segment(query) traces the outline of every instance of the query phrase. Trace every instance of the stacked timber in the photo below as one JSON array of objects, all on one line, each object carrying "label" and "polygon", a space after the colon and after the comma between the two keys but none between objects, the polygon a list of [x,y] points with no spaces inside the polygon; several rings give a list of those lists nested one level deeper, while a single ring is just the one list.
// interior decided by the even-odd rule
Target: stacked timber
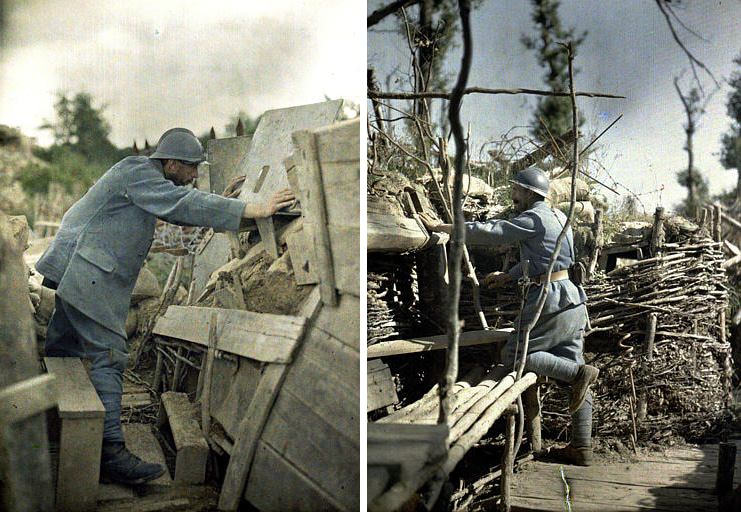
[{"label": "stacked timber", "polygon": [[[724,259],[720,242],[710,237],[708,230],[679,218],[663,219],[658,210],[656,222],[619,238],[624,240],[630,237],[632,247],[643,247],[646,258],[632,261],[607,272],[597,273],[586,287],[591,328],[586,341],[590,362],[601,369],[599,382],[594,389],[597,405],[594,415],[595,432],[602,437],[614,437],[633,442],[660,441],[677,436],[690,441],[699,441],[714,433],[719,427],[730,397],[730,347],[726,339],[725,312],[728,301],[727,277],[722,267]],[[563,411],[566,397],[559,391],[546,396],[544,408],[554,412]],[[555,415],[550,427],[558,430],[566,423]]]},{"label": "stacked timber", "polygon": [[[311,123],[331,124],[337,111],[336,101],[265,113],[247,152],[240,162],[273,162],[282,151],[281,165],[257,165],[258,185],[249,170],[241,192],[254,201],[290,184],[301,206],[252,227],[249,237],[209,237],[196,253],[190,306],[170,306],[153,328],[160,348],[169,356],[162,358],[163,373],[157,387],[195,392],[201,408],[202,426],[212,449],[230,457],[219,501],[220,510],[236,510],[243,498],[259,510],[357,510],[359,499],[359,332],[359,120],[338,122],[322,128],[311,128]],[[299,129],[286,137],[285,127]]]},{"label": "stacked timber", "polygon": [[396,255],[394,256],[376,256],[368,259],[367,288],[367,334],[368,346],[384,340],[407,337],[420,330],[422,320],[416,308],[417,297],[416,286],[416,276],[413,257]]},{"label": "stacked timber", "polygon": [[[467,452],[487,433],[494,423],[508,411],[513,403],[536,382],[535,373],[526,373],[516,382],[514,371],[499,380],[494,380],[491,371],[487,373],[482,366],[473,366],[451,389],[451,411],[445,423],[438,425],[439,403],[439,391],[436,385],[417,401],[368,426],[368,497],[370,510],[396,510],[430,479],[443,480],[449,475]],[[397,478],[389,476],[392,466]],[[538,413],[534,412],[528,419],[533,420]],[[411,456],[414,450],[418,456]]]}]

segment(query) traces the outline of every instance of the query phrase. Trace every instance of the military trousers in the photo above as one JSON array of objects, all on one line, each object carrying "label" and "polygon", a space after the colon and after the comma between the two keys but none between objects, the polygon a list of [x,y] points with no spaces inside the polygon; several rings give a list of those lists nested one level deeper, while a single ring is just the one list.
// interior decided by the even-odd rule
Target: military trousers
[{"label": "military trousers", "polygon": [[[583,339],[587,313],[585,304],[579,304],[551,314],[542,315],[530,333],[525,370],[569,384],[575,380],[580,365],[584,365],[583,350]],[[572,416],[572,438],[571,443],[575,446],[591,446],[592,412],[592,395],[588,393],[584,403]],[[520,360],[524,346],[523,336],[519,336],[519,347],[517,333],[513,332],[501,351],[501,359],[506,371],[512,371],[516,360]],[[521,330],[527,326],[523,320]],[[518,318],[514,325],[518,325]]]},{"label": "military trousers", "polygon": [[90,318],[57,296],[54,310],[49,322],[45,347],[45,354],[50,357],[78,357],[89,362],[90,367],[89,372],[91,381],[105,409],[103,442],[124,442],[120,419],[123,375],[128,359],[128,355],[125,338]]}]

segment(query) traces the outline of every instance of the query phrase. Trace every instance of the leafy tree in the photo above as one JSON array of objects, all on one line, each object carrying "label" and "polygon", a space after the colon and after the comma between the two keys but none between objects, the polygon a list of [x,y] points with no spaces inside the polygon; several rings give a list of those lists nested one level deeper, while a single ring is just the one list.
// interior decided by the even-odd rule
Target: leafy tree
[{"label": "leafy tree", "polygon": [[[530,0],[533,7],[532,17],[538,36],[532,37],[523,34],[521,40],[525,47],[536,52],[540,66],[546,69],[544,80],[550,90],[558,92],[565,92],[569,91],[568,60],[567,51],[557,43],[573,42],[574,52],[584,41],[588,32],[576,34],[573,28],[564,29],[558,14],[560,0]],[[538,142],[545,143],[551,140],[540,119],[544,121],[552,135],[556,137],[569,131],[572,126],[572,113],[570,99],[566,97],[547,97],[538,97],[532,123],[531,134]],[[580,116],[578,120],[580,127],[585,120]]]},{"label": "leafy tree", "polygon": [[54,106],[57,119],[53,122],[47,121],[40,128],[52,131],[54,139],[54,145],[66,147],[80,154],[89,161],[107,166],[111,165],[122,156],[121,152],[110,142],[109,137],[111,129],[109,123],[103,117],[105,106],[96,108],[93,104],[92,96],[85,92],[80,92],[69,98],[65,92],[59,92]]},{"label": "leafy tree", "polygon": [[47,161],[48,165],[40,165],[36,163],[32,163],[23,168],[22,172],[18,173],[16,179],[27,193],[31,195],[48,193],[50,183],[55,182],[61,184],[68,193],[78,195],[92,185],[105,169],[99,165],[91,163],[80,153],[73,150],[68,146],[56,145],[48,149],[36,151],[37,156]]},{"label": "leafy tree", "polygon": [[253,135],[262,116],[260,115],[254,118],[242,110],[240,108],[238,115],[231,117],[229,122],[224,126],[224,130],[227,137],[231,137],[236,136],[236,126],[241,119],[244,131],[244,135],[249,136]]},{"label": "leafy tree", "polygon": [[[731,87],[731,91],[728,97],[727,108],[727,113],[731,120],[731,125],[729,131],[722,136],[721,163],[726,169],[737,169],[738,177],[735,199],[735,203],[736,207],[741,207],[741,71],[734,72],[729,81]],[[741,54],[734,59],[734,63],[741,66]]]}]

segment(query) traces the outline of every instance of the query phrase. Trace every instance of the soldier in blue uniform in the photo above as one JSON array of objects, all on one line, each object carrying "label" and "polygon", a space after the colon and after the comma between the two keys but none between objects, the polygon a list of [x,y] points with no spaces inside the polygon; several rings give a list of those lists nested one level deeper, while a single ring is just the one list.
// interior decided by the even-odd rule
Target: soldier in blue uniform
[{"label": "soldier in blue uniform", "polygon": [[[494,220],[466,223],[466,244],[471,245],[504,245],[518,243],[520,250],[520,262],[507,272],[494,272],[485,277],[483,284],[494,289],[522,278],[524,261],[528,261],[528,274],[532,283],[527,293],[523,311],[515,323],[524,329],[534,318],[537,300],[542,286],[549,287],[542,313],[531,332],[525,369],[571,384],[570,412],[572,416],[573,435],[570,444],[559,450],[552,450],[549,456],[580,465],[590,465],[592,457],[591,440],[592,398],[589,388],[596,381],[599,369],[583,363],[583,336],[586,323],[586,295],[582,287],[570,281],[568,269],[575,263],[573,236],[570,226],[560,249],[550,280],[546,283],[546,272],[556,241],[566,221],[566,216],[560,211],[551,208],[543,201],[548,194],[549,181],[545,173],[537,167],[530,167],[518,173],[512,181],[512,199],[518,215],[511,220]],[[519,335],[514,332],[502,349],[501,359],[506,371],[513,370]],[[421,218],[430,230],[452,232],[452,225],[443,224],[426,214]],[[520,341],[518,360],[522,353],[522,342]]]},{"label": "soldier in blue uniform", "polygon": [[45,350],[48,356],[84,358],[90,362],[90,378],[105,408],[101,469],[101,480],[137,485],[161,476],[165,470],[162,466],[142,461],[126,449],[120,423],[122,380],[128,357],[124,327],[133,288],[151,245],[157,218],[178,224],[210,227],[219,230],[237,231],[243,218],[267,217],[292,203],[294,196],[290,190],[279,191],[265,204],[252,204],[184,187],[197,178],[197,165],[204,160],[202,145],[191,131],[176,127],[163,134],[152,156],[128,156],[110,168],[65,214],[55,239],[35,266],[44,277],[44,285],[56,289],[55,309],[49,321]]}]

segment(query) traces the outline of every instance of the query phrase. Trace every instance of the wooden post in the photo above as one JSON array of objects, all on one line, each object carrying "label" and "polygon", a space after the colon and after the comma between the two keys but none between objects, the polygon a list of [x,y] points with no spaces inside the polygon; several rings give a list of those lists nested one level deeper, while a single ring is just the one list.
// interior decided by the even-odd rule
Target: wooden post
[{"label": "wooden post", "polygon": [[657,207],[654,216],[654,221],[650,244],[651,256],[657,256],[661,254],[664,238],[663,222],[664,218],[664,207]]},{"label": "wooden post", "polygon": [[447,301],[447,286],[448,282],[447,269],[447,257],[444,245],[435,245],[426,250],[421,251],[415,254],[415,259],[417,275],[419,302],[421,311],[431,318],[443,318]]},{"label": "wooden post", "polygon": [[[154,349],[157,355],[155,369],[152,384],[153,391],[159,392],[159,388],[161,383],[161,378],[163,370],[163,357],[161,351]],[[156,347],[156,340],[155,345]]]},{"label": "wooden post", "polygon": [[515,440],[515,415],[508,409],[506,421],[505,444],[502,465],[502,472],[500,488],[501,499],[499,508],[501,512],[509,512],[511,508],[511,483],[513,476],[513,468],[515,455],[513,452]]},{"label": "wooden post", "polygon": [[542,449],[541,424],[541,415],[539,389],[539,385],[536,383],[528,388],[523,394],[523,403],[526,421],[526,426],[528,438],[530,442],[530,446],[533,453],[539,453]]},{"label": "wooden post", "polygon": [[716,492],[719,496],[725,494],[732,490],[733,485],[735,464],[736,452],[737,449],[735,444],[731,442],[720,442],[719,448],[716,483]]},{"label": "wooden post", "polygon": [[[643,345],[644,352],[641,364],[641,376],[644,380],[649,370],[649,364],[653,358],[653,353],[655,336],[657,325],[657,313],[653,312],[649,314],[646,331],[646,336]],[[637,420],[640,422],[645,419],[647,412],[647,393],[644,386],[642,386],[639,397],[637,412]]]},{"label": "wooden post", "polygon": [[713,208],[714,212],[713,221],[713,238],[716,242],[720,242],[722,238],[722,229],[721,224],[722,212],[720,204],[716,204]]},{"label": "wooden post", "polygon": [[719,339],[722,345],[724,345],[726,350],[723,362],[723,376],[722,380],[726,394],[726,406],[730,406],[734,401],[732,381],[733,372],[731,358],[732,360],[732,348],[727,344],[726,329],[726,312],[724,308],[722,308],[719,314]]},{"label": "wooden post", "polygon": [[596,209],[595,214],[595,220],[593,226],[594,245],[590,256],[587,277],[590,279],[596,269],[598,260],[603,244],[603,225],[602,216],[603,212],[602,209]]},{"label": "wooden post", "polygon": [[201,398],[202,426],[202,430],[207,439],[209,433],[211,420],[210,411],[211,385],[213,365],[217,343],[217,337],[216,332],[218,316],[218,312],[212,312],[209,327],[209,343],[205,366],[202,369],[203,377]]},{"label": "wooden post", "polygon": [[180,345],[177,349],[177,356],[181,356],[176,359],[171,386],[170,390],[176,392],[178,387],[183,368],[183,361],[179,358],[183,357],[184,348]]}]

